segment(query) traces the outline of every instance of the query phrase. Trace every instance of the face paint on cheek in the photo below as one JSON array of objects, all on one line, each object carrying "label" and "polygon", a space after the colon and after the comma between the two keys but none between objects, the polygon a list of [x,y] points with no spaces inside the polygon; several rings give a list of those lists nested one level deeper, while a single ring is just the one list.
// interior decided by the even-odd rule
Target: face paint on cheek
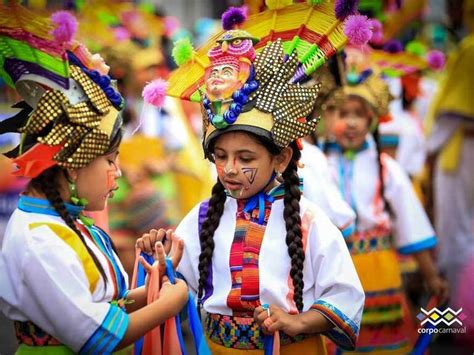
[{"label": "face paint on cheek", "polygon": [[116,170],[114,169],[107,171],[107,190],[110,190],[115,187]]},{"label": "face paint on cheek", "polygon": [[347,126],[346,122],[342,120],[339,120],[335,122],[334,127],[334,134],[337,136],[341,136],[344,132],[345,131]]},{"label": "face paint on cheek", "polygon": [[218,176],[222,181],[224,177],[226,175],[225,170],[226,169],[222,166],[218,164],[215,164],[216,169]]},{"label": "face paint on cheek", "polygon": [[258,168],[254,168],[244,167],[241,170],[242,172],[246,177],[250,185],[251,185],[254,183],[258,170]]}]

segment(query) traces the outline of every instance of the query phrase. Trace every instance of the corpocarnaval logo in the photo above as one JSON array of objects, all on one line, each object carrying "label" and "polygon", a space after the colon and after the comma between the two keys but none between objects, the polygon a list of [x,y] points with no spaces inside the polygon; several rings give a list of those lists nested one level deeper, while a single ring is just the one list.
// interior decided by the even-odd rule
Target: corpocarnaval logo
[{"label": "corpocarnaval logo", "polygon": [[450,326],[456,323],[461,326],[463,326],[463,321],[467,318],[462,312],[463,309],[461,308],[456,311],[449,307],[442,311],[435,307],[428,311],[423,308],[420,308],[421,312],[417,316],[421,323],[421,325],[425,325],[428,322],[434,326],[438,326],[440,324],[445,324],[446,326]]}]

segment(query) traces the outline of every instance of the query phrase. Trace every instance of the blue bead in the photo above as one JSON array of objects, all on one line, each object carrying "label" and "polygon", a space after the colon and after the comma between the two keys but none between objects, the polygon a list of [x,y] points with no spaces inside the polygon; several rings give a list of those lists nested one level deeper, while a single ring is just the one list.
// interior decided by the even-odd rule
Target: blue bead
[{"label": "blue bead", "polygon": [[99,84],[102,88],[107,87],[110,85],[111,81],[110,77],[107,75],[102,75],[99,80]]},{"label": "blue bead", "polygon": [[250,87],[247,83],[245,84],[244,84],[242,89],[243,93],[247,95],[251,93],[251,91]]},{"label": "blue bead", "polygon": [[235,122],[237,118],[237,115],[233,112],[229,110],[230,111],[225,112],[224,114],[224,118],[227,123],[231,124]]},{"label": "blue bead", "polygon": [[236,90],[232,95],[233,100],[237,100],[239,99],[241,95],[241,91],[240,90]]},{"label": "blue bead", "polygon": [[251,90],[251,92],[255,91],[258,87],[259,85],[257,81],[250,81],[249,84],[248,84]]},{"label": "blue bead", "polygon": [[236,114],[237,115],[239,115],[240,114],[242,109],[242,105],[238,103],[232,103],[230,106],[230,110]]}]

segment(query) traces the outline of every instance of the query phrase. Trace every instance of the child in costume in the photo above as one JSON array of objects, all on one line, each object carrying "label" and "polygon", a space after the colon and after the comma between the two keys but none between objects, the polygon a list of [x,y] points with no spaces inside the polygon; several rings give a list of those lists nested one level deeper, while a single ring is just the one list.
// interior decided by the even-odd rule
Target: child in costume
[{"label": "child in costume", "polygon": [[[20,112],[0,123],[0,133],[21,131],[21,144],[7,154],[18,167],[16,174],[31,179],[10,219],[5,234],[1,237],[0,268],[0,310],[9,318],[15,321],[16,334],[20,345],[17,354],[39,353],[69,354],[76,353],[108,353],[126,347],[147,332],[178,313],[187,300],[187,286],[182,282],[172,285],[165,281],[159,300],[146,306],[147,286],[128,291],[128,280],[108,235],[82,214],[83,210],[96,211],[104,209],[107,200],[116,188],[116,180],[120,175],[117,157],[122,134],[122,121],[120,113],[124,102],[107,73],[107,66],[96,56],[92,56],[84,46],[74,41],[64,28],[78,27],[75,19],[66,12],[53,14],[52,20],[38,16],[14,2],[0,8],[3,21],[0,29],[2,76],[7,83],[15,87],[24,100],[14,105]],[[32,19],[28,27],[23,27],[21,19]]]},{"label": "child in costume", "polygon": [[[224,26],[227,31],[216,36],[212,43],[207,45],[210,64],[205,67],[202,94],[204,133],[203,147],[205,156],[215,164],[218,176],[210,199],[196,206],[177,227],[176,235],[185,241],[185,250],[177,271],[182,274],[191,290],[197,294],[198,306],[207,312],[206,333],[212,354],[239,354],[249,350],[256,354],[263,353],[265,332],[272,334],[278,331],[282,354],[326,354],[321,334],[325,334],[345,349],[354,349],[363,305],[363,291],[341,234],[320,209],[301,196],[301,184],[297,171],[297,165],[301,155],[299,138],[309,135],[316,127],[317,119],[305,119],[313,109],[319,86],[303,87],[297,82],[307,75],[300,70],[304,56],[308,59],[313,54],[322,61],[335,52],[332,32],[320,37],[310,53],[303,51],[308,48],[308,38],[314,39],[313,25],[324,18],[328,30],[340,33],[340,44],[345,42],[340,21],[335,18],[332,1],[315,6],[302,3],[288,6],[283,12],[273,10],[248,18],[245,29],[234,29]],[[286,32],[287,38],[300,34],[293,48],[286,51],[279,31],[285,19],[308,19],[305,29]],[[185,74],[190,78],[201,60],[197,52],[194,61],[183,66],[174,75]],[[253,24],[259,26],[262,39],[259,43],[250,33]],[[275,31],[268,35],[260,30],[271,23],[275,24]],[[155,240],[141,238],[139,246],[153,245]],[[174,80],[172,76],[169,92],[175,93]],[[240,15],[238,10],[230,9],[231,16]],[[181,89],[186,82],[180,81]]]},{"label": "child in costume", "polygon": [[426,281],[431,292],[442,302],[447,298],[447,286],[438,276],[430,255],[430,249],[436,245],[436,239],[430,223],[410,184],[408,177],[394,160],[384,153],[380,154],[378,142],[378,130],[374,129],[374,137],[369,131],[377,125],[377,118],[385,115],[390,97],[387,85],[373,73],[355,85],[345,85],[341,90],[345,98],[339,108],[339,119],[336,132],[337,143],[326,147],[329,163],[333,168],[342,194],[357,213],[356,230],[346,241],[362,283],[366,296],[364,310],[356,353],[367,352],[402,354],[410,351],[407,330],[411,328],[404,320],[404,296],[401,286],[400,270],[396,253],[413,254]]}]

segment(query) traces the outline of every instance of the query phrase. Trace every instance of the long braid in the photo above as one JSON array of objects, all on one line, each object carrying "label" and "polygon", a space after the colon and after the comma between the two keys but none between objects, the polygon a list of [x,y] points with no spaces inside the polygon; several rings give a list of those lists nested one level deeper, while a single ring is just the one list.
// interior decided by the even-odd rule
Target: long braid
[{"label": "long braid", "polygon": [[385,184],[384,173],[381,155],[380,140],[380,136],[379,132],[378,125],[377,125],[373,133],[377,155],[378,169],[379,170],[380,188],[381,197],[384,203],[384,208],[389,214],[393,214],[389,204],[388,203],[385,198]]},{"label": "long braid", "polygon": [[288,253],[291,260],[291,267],[290,274],[294,287],[294,300],[298,310],[301,312],[303,309],[303,290],[304,286],[303,271],[305,256],[303,245],[301,224],[300,211],[300,206],[301,192],[299,188],[300,183],[297,171],[297,163],[301,155],[300,151],[292,144],[293,154],[292,159],[283,174],[285,191],[284,200],[284,216],[287,234],[286,235],[286,243],[288,247]]},{"label": "long braid", "polygon": [[210,199],[206,217],[202,224],[200,234],[200,238],[201,252],[199,256],[199,261],[198,268],[199,272],[198,291],[197,295],[198,301],[198,310],[200,310],[205,285],[209,272],[209,265],[211,262],[215,244],[213,238],[215,232],[219,225],[221,216],[223,214],[226,197],[225,189],[221,182],[218,179],[212,190],[212,195]]},{"label": "long braid", "polygon": [[96,255],[92,251],[85,241],[84,237],[75,224],[73,219],[67,211],[65,204],[58,190],[58,180],[57,182],[58,175],[62,173],[62,168],[55,166],[45,171],[40,175],[31,181],[30,184],[33,188],[44,193],[46,197],[53,207],[59,214],[64,221],[78,236],[84,245],[87,251],[92,258],[99,271],[104,281],[105,289],[107,286],[107,278],[105,272]]}]

